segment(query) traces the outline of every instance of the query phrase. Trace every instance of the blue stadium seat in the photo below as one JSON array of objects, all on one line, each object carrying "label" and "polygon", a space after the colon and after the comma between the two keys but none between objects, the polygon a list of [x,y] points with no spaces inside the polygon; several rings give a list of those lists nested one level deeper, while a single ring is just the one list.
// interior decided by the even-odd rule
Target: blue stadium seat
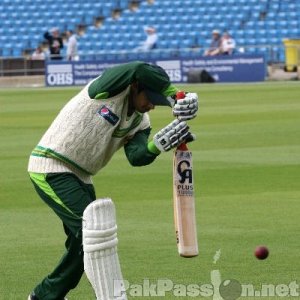
[{"label": "blue stadium seat", "polygon": [[169,42],[166,40],[159,40],[158,44],[158,48],[163,49],[165,49],[169,47]]},{"label": "blue stadium seat", "polygon": [[230,24],[230,29],[240,29],[241,27],[241,21],[237,20],[233,20]]},{"label": "blue stadium seat", "polygon": [[279,37],[283,38],[287,38],[289,35],[289,31],[290,33],[289,29],[285,28],[280,28],[279,30],[278,28],[278,33]]},{"label": "blue stadium seat", "polygon": [[257,30],[257,36],[259,37],[263,37],[267,36],[268,32],[266,29],[261,29]]},{"label": "blue stadium seat", "polygon": [[297,12],[297,10],[288,12],[287,15],[288,13],[288,19],[291,20],[299,20],[300,6],[300,2],[299,4],[299,8]]},{"label": "blue stadium seat", "polygon": [[247,29],[246,36],[249,38],[255,38],[256,36],[256,31],[253,29],[249,29],[248,31]]},{"label": "blue stadium seat", "polygon": [[270,48],[266,47],[260,47],[257,49],[257,53],[265,55],[265,56],[267,60],[268,61],[269,61],[270,55]]},{"label": "blue stadium seat", "polygon": [[236,41],[238,45],[242,46],[247,45],[247,40],[244,38],[237,38]]},{"label": "blue stadium seat", "polygon": [[280,9],[280,2],[278,1],[270,1],[269,10],[274,11],[279,11]]},{"label": "blue stadium seat", "polygon": [[275,45],[281,44],[282,42],[282,40],[278,37],[269,37],[268,40],[268,44]]},{"label": "blue stadium seat", "polygon": [[232,31],[232,33],[235,37],[235,38],[239,39],[240,38],[244,38],[246,34],[244,30],[238,29],[239,30]]},{"label": "blue stadium seat", "polygon": [[268,29],[266,33],[266,34],[269,38],[273,38],[278,36],[278,32],[277,29]]},{"label": "blue stadium seat", "polygon": [[260,45],[267,45],[268,40],[266,39],[268,38],[260,37],[255,40],[257,40],[257,44]]},{"label": "blue stadium seat", "polygon": [[253,38],[249,38],[246,40],[246,44],[249,45],[256,45],[257,43],[257,39]]},{"label": "blue stadium seat", "polygon": [[156,60],[161,59],[161,53],[157,51],[150,51],[150,53],[148,53],[148,55],[151,59]]},{"label": "blue stadium seat", "polygon": [[18,57],[22,56],[23,52],[23,44],[15,44],[13,49],[12,50],[12,56],[17,57]]},{"label": "blue stadium seat", "polygon": [[12,56],[13,54],[13,44],[6,44],[2,46],[2,56]]},{"label": "blue stadium seat", "polygon": [[290,20],[289,23],[290,28],[292,31],[297,30],[299,33],[300,18],[298,22],[298,20]]},{"label": "blue stadium seat", "polygon": [[279,48],[278,53],[279,61],[281,62],[285,61],[285,50],[283,48]]},{"label": "blue stadium seat", "polygon": [[269,57],[270,62],[272,62],[276,63],[280,61],[279,55],[280,49],[280,47],[275,46],[271,46],[273,47],[270,47],[269,52],[270,52]]},{"label": "blue stadium seat", "polygon": [[[94,44],[94,48],[100,51],[104,47],[111,50],[124,48],[129,49],[133,48],[146,38],[143,28],[150,25],[156,26],[159,36],[158,48],[171,47],[187,48],[196,44],[206,44],[210,41],[212,29],[228,30],[232,33],[238,44],[251,44],[265,42],[272,45],[279,45],[283,37],[300,37],[300,1],[291,0],[287,1],[251,0],[184,0],[184,7],[181,0],[155,0],[154,5],[149,5],[146,0],[141,1],[139,9],[134,13],[128,9],[129,0],[111,0],[103,1],[85,0],[84,2],[69,0],[54,2],[50,0],[2,0],[0,4],[0,42],[2,42],[2,36],[5,35],[5,41],[9,44],[15,44],[18,37],[24,47],[36,47],[43,39],[43,32],[53,27],[59,27],[61,31],[68,29],[76,29],[77,24],[84,23],[88,26],[86,32],[80,40],[80,48],[91,52],[90,44],[96,40],[101,42]],[[101,15],[105,17],[104,24],[100,29],[92,30],[94,19]],[[117,21],[110,18],[114,8],[122,8],[121,18]],[[260,19],[260,12],[268,10],[265,19]],[[20,52],[10,50],[12,56]],[[187,55],[184,50],[177,55]],[[162,52],[160,57],[167,54]],[[282,54],[277,56],[282,58]]]},{"label": "blue stadium seat", "polygon": [[124,9],[128,8],[129,3],[128,2],[130,1],[126,0],[120,0],[119,3],[119,8]]},{"label": "blue stadium seat", "polygon": [[257,52],[257,48],[255,47],[246,47],[245,49],[245,53],[249,54],[253,54]]},{"label": "blue stadium seat", "polygon": [[268,29],[272,29],[277,28],[277,22],[274,20],[266,20],[265,25],[266,23],[266,28]]}]

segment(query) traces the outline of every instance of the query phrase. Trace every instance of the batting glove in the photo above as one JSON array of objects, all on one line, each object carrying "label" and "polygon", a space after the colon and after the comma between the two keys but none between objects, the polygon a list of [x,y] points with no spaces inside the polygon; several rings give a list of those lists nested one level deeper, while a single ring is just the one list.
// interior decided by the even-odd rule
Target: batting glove
[{"label": "batting glove", "polygon": [[169,124],[154,135],[153,140],[154,143],[158,150],[163,151],[168,151],[173,148],[176,147],[182,143],[188,138],[190,138],[191,134],[189,131],[189,128],[186,122],[176,119]]},{"label": "batting glove", "polygon": [[182,99],[176,100],[175,104],[173,107],[173,115],[179,119],[184,121],[192,119],[196,117],[198,109],[198,95],[195,93],[186,93],[184,98]]}]

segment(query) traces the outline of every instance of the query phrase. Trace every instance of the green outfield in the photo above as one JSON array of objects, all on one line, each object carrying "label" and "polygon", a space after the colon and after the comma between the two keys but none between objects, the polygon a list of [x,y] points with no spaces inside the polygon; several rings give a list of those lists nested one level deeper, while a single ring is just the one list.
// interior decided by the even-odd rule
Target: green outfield
[{"label": "green outfield", "polygon": [[[197,141],[190,145],[194,158],[194,175],[196,184],[197,218],[200,256],[188,260],[178,256],[176,247],[173,220],[172,187],[172,152],[164,153],[150,166],[139,168],[130,167],[121,149],[112,160],[94,179],[97,197],[111,197],[116,204],[119,233],[119,253],[124,277],[130,284],[129,293],[140,295],[132,299],[144,299],[139,293],[143,284],[144,296],[157,293],[155,284],[168,286],[172,280],[173,289],[164,296],[160,295],[154,299],[192,299],[196,295],[204,299],[213,299],[211,285],[213,274],[221,274],[221,280],[236,279],[244,288],[247,283],[249,295],[240,299],[253,299],[251,292],[252,284],[256,292],[261,292],[261,285],[270,284],[265,299],[300,299],[292,296],[300,292],[300,256],[300,83],[292,82],[239,85],[200,85],[184,86],[185,90],[198,92],[200,99],[199,117],[189,122],[191,129],[197,136]],[[1,236],[0,259],[0,300],[24,300],[37,282],[55,266],[63,251],[65,239],[60,221],[36,194],[26,172],[29,154],[60,109],[79,89],[37,89],[0,90],[0,134],[1,138],[0,157],[0,224]],[[171,112],[166,108],[157,107],[151,114],[153,133],[172,120]],[[95,299],[87,280],[84,276],[78,288],[69,294],[69,300],[84,300]],[[270,257],[264,261],[257,260],[253,254],[255,245],[266,244],[270,250]],[[218,249],[221,255],[215,264],[214,257]],[[175,297],[180,293],[188,296],[184,297]],[[147,291],[148,278],[151,285]]]}]

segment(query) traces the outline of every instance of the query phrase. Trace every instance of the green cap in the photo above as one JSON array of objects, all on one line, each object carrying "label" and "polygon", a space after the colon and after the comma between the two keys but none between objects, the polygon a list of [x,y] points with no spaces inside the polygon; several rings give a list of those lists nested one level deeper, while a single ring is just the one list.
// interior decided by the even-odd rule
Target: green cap
[{"label": "green cap", "polygon": [[167,97],[164,94],[170,85],[170,79],[168,75],[163,68],[159,66],[145,63],[139,66],[136,72],[136,78],[139,84],[139,87],[144,90],[150,102],[154,105],[167,106],[171,106],[171,104]]}]

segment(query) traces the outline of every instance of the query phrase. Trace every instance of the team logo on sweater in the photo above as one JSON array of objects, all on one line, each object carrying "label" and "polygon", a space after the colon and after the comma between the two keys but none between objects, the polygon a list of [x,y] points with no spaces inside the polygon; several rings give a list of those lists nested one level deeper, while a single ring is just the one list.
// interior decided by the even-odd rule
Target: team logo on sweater
[{"label": "team logo on sweater", "polygon": [[118,122],[119,121],[119,117],[115,114],[108,108],[104,105],[98,110],[98,114],[106,120],[113,125],[116,125]]}]

